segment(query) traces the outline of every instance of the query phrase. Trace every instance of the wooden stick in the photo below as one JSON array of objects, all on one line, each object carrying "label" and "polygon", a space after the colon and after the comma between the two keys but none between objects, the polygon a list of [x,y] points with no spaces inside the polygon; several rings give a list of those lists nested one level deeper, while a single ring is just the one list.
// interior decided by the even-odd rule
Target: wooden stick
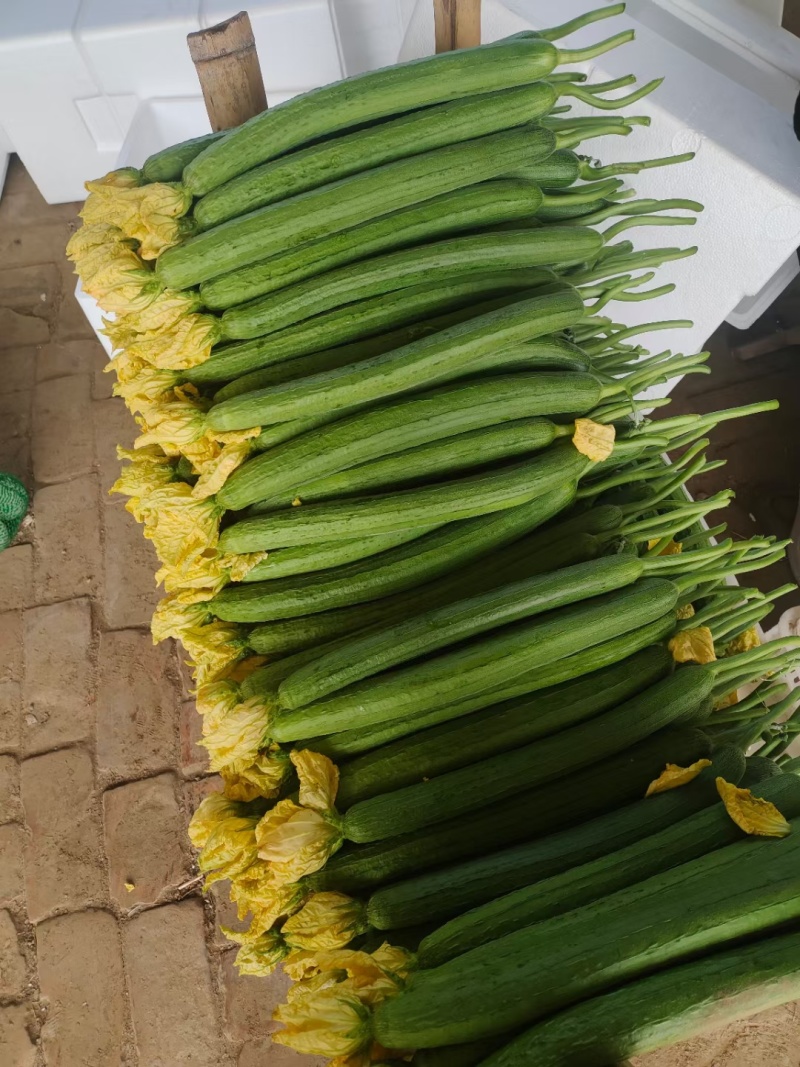
[{"label": "wooden stick", "polygon": [[435,49],[437,54],[462,48],[475,47],[481,43],[481,0],[434,0],[435,34]]},{"label": "wooden stick", "polygon": [[267,101],[256,47],[248,14],[243,11],[229,19],[206,29],[187,34],[189,51],[197,72],[212,130],[216,132],[234,127],[267,109]]}]

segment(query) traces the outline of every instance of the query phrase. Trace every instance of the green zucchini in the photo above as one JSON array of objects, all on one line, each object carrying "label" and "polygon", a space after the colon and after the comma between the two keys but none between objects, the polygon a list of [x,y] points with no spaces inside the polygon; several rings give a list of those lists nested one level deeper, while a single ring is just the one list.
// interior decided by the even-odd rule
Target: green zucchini
[{"label": "green zucchini", "polygon": [[[532,125],[450,145],[376,167],[251,212],[216,226],[164,251],[157,261],[156,272],[167,288],[184,289],[265,258],[447,192],[494,178],[527,177],[527,172],[558,147],[557,135],[546,129]],[[225,138],[207,152],[225,146]]]},{"label": "green zucchini", "polygon": [[[218,494],[219,502],[227,508],[238,510],[269,497],[296,498],[300,486],[328,475],[425,444],[507,421],[529,418],[540,404],[542,392],[550,384],[538,372],[532,372],[456,383],[409,397],[400,397],[370,411],[353,414],[249,460],[231,475]],[[542,419],[543,439],[547,444],[566,431]]]},{"label": "green zucchini", "polygon": [[438,726],[422,730],[347,761],[341,766],[337,802],[344,809],[359,801],[429,779],[532,742],[593,717],[637,694],[668,674],[673,667],[672,656],[663,646],[654,645],[619,663],[524,698],[504,702]]},{"label": "green zucchini", "polygon": [[747,757],[747,764],[743,781],[743,784],[748,787],[757,785],[768,779],[782,774],[782,768],[772,760],[765,757],[760,757],[756,755]]},{"label": "green zucchini", "polygon": [[142,167],[142,173],[148,182],[167,182],[180,181],[185,166],[198,155],[225,135],[225,131],[206,134],[184,141],[150,155],[145,161]]},{"label": "green zucchini", "polygon": [[299,485],[294,496],[269,497],[254,507],[252,513],[258,514],[290,505],[296,498],[304,503],[326,501],[373,492],[385,492],[416,487],[436,479],[477,472],[503,460],[517,459],[543,450],[557,438],[571,433],[572,425],[560,426],[541,417],[515,420],[474,430],[412,448]]},{"label": "green zucchini", "polygon": [[[422,940],[418,954],[419,965],[424,968],[436,967],[454,957],[519,929],[577,908],[742,839],[744,833],[732,819],[721,802],[707,808],[611,853],[500,897],[455,918]],[[800,781],[790,775],[764,781],[753,789],[753,794],[776,805],[786,819],[793,819],[800,815]]]},{"label": "green zucchini", "polygon": [[559,149],[546,159],[540,162],[532,171],[532,180],[544,190],[567,188],[579,180],[581,162],[578,156],[573,151],[566,149]]},{"label": "green zucchini", "polygon": [[528,229],[461,235],[373,257],[285,287],[276,292],[228,309],[223,313],[222,322],[226,337],[251,338],[275,332],[342,305],[418,284],[429,284],[505,270],[542,268],[541,285],[555,280],[552,273],[544,269],[554,263],[580,263],[594,258],[602,247],[602,236],[591,228],[581,227],[577,234],[566,233],[564,227],[543,227],[532,230]]},{"label": "green zucchini", "polygon": [[194,196],[201,196],[254,167],[332,133],[405,112],[477,94],[496,91],[545,79],[557,64],[559,55],[555,45],[537,38],[510,38],[491,47],[461,50],[366,73],[307,92],[258,115],[233,131],[193,160],[184,170],[183,181]]},{"label": "green zucchini", "polygon": [[[532,834],[530,839],[501,851],[492,851],[450,866],[443,866],[376,889],[369,898],[368,911],[371,923],[378,929],[406,928],[418,924],[421,914],[429,924],[455,919],[524,887],[549,880],[649,837],[719,802],[715,779],[718,774],[735,783],[743,771],[743,756],[726,745],[712,752],[713,762],[696,780],[678,789],[645,798],[648,781],[619,804],[604,808],[602,814],[590,813],[589,818],[542,836]],[[588,770],[570,777],[568,781],[584,786],[588,781],[591,793],[602,780],[600,766],[596,767],[593,780]],[[608,773],[618,772],[624,760],[624,754],[605,763]],[[546,815],[548,791],[541,789],[535,794],[542,797]],[[558,793],[567,786],[557,782],[550,788]],[[643,751],[649,742],[645,742],[628,752]],[[654,779],[663,769],[663,765],[652,773]],[[664,732],[673,737],[675,730]],[[428,936],[436,938],[436,929]]]},{"label": "green zucchini", "polygon": [[[493,297],[501,307],[511,302],[500,298],[516,291],[517,295],[529,288],[530,275],[525,271],[504,271],[433,285],[420,285],[360,301],[350,307],[339,308],[277,333],[248,341],[214,347],[209,359],[190,370],[187,376],[196,384],[224,381],[260,368],[315,352],[322,348],[364,339],[384,331],[416,323],[431,316],[474,307],[476,297],[483,303]],[[541,277],[538,269],[534,277]]]},{"label": "green zucchini", "polygon": [[198,227],[204,230],[251,211],[377,166],[433,149],[508,129],[530,122],[547,114],[555,104],[557,92],[548,82],[537,82],[492,93],[474,95],[418,111],[339,137],[328,139],[251,169],[202,197],[194,206],[193,215]]},{"label": "green zucchini", "polygon": [[[234,379],[214,393],[213,402],[218,403],[233,396],[300,378],[307,375],[342,366],[400,347],[415,340],[513,302],[517,299],[513,293],[492,300],[458,308],[454,311],[400,327],[392,331],[331,348],[327,348],[255,370]],[[548,339],[557,353],[563,351],[565,358],[570,355],[583,354],[581,349],[566,342],[556,338]],[[586,357],[588,366],[584,369],[591,369],[591,361]]]},{"label": "green zucchini", "polygon": [[476,857],[568,828],[589,818],[617,808],[642,796],[650,782],[661,773],[668,761],[685,766],[708,755],[711,747],[704,733],[687,727],[661,731],[624,753],[547,786],[521,794],[493,808],[475,812],[465,818],[430,827],[421,832],[367,845],[347,845],[330,858],[324,868],[307,880],[310,887],[352,893],[363,892],[416,873],[472,857]]},{"label": "green zucchini", "polygon": [[462,648],[444,652],[420,664],[413,664],[358,683],[337,695],[293,711],[280,711],[272,725],[273,736],[279,741],[292,741],[372,724],[450,705],[456,693],[461,700],[513,680],[515,676],[655,621],[676,608],[679,588],[665,579],[644,578],[623,589],[548,614],[545,618],[521,622],[470,642]]},{"label": "green zucchini", "polygon": [[373,1036],[386,1048],[417,1048],[483,1038],[525,1025],[611,987],[713,948],[732,938],[755,934],[800,916],[800,835],[792,834],[780,840],[748,838],[561,916],[546,920],[473,950],[435,969],[415,973],[401,993],[375,1010]]},{"label": "green zucchini", "polygon": [[254,567],[243,580],[249,582],[269,580],[320,571],[369,558],[406,543],[433,531],[432,527],[424,527],[419,530],[403,531],[380,537],[354,539],[350,541],[333,541],[277,550],[268,554],[268,557]]},{"label": "green zucchini", "polygon": [[[574,447],[570,441],[555,445],[538,456],[500,468],[439,483],[365,498],[305,505],[244,519],[227,528],[220,537],[220,549],[224,552],[244,553],[359,536],[377,536],[415,527],[437,525],[484,515],[524,504],[564,485],[574,485],[591,465],[591,461]],[[214,600],[214,613],[229,621],[258,621],[266,617],[251,613],[247,606],[256,604],[260,592],[250,586],[223,590]],[[239,615],[240,609],[246,612],[246,618]]]},{"label": "green zucchini", "polygon": [[[208,428],[226,431],[314,416],[329,410],[384,399],[405,391],[439,383],[468,372],[471,364],[500,350],[568,328],[586,313],[578,292],[562,282],[551,292],[532,296],[391,351],[354,364],[231,399],[213,407],[207,416]],[[598,403],[603,393],[600,382],[588,376],[582,376],[585,390],[595,398],[590,408]]]},{"label": "green zucchini", "polygon": [[[288,618],[373,599],[409,589],[423,581],[446,574],[467,563],[479,559],[486,553],[513,542],[551,518],[570,502],[574,494],[569,487],[556,486],[553,490],[515,508],[455,525],[450,524],[383,554],[376,560],[335,569],[326,580],[316,576],[260,586],[247,599],[244,585],[227,595],[228,602],[248,603],[266,619]],[[218,610],[214,600],[212,610]]]},{"label": "green zucchini", "polygon": [[[367,627],[377,628],[414,615],[424,608],[449,603],[463,595],[493,588],[505,580],[505,569],[487,565],[480,558],[460,571],[447,571],[421,588],[413,584],[401,592],[366,603],[352,603],[346,607],[282,620],[254,628],[248,639],[249,645],[265,654],[283,652],[303,647],[344,634],[352,634]],[[541,551],[525,553],[521,563],[527,576],[595,558],[600,555],[602,547],[597,538],[590,535],[581,535],[568,544],[549,547]],[[507,557],[517,558],[516,545],[513,552],[503,553],[503,563],[508,562]]]},{"label": "green zucchini", "polygon": [[622,1056],[639,1056],[678,1042],[687,1041],[800,997],[800,932],[784,932],[746,944],[739,944],[640,979],[566,1009],[525,1031],[488,1058],[479,1059],[484,1067],[525,1067],[534,1061],[537,1067],[561,1067],[570,1061],[589,1067],[606,1067]]},{"label": "green zucchini", "polygon": [[602,558],[496,587],[489,591],[431,610],[367,636],[357,637],[346,643],[347,652],[336,656],[326,656],[286,680],[279,693],[281,708],[300,708],[356,682],[500,627],[631,585],[643,575],[643,563],[639,558],[616,555]]},{"label": "green zucchini", "polygon": [[713,681],[707,672],[689,667],[675,673],[617,707],[606,711],[590,720],[512,751],[499,754],[440,776],[358,802],[347,810],[343,824],[348,840],[363,843],[410,832],[463,815],[505,799],[524,789],[545,784],[612,756],[673,723],[692,721],[711,710]]},{"label": "green zucchini", "polygon": [[429,240],[504,224],[521,225],[532,218],[541,205],[542,195],[538,185],[524,179],[507,178],[471,185],[378,217],[374,219],[291,249],[202,283],[200,291],[204,304],[212,310],[222,310],[356,261],[394,249],[414,246]]}]

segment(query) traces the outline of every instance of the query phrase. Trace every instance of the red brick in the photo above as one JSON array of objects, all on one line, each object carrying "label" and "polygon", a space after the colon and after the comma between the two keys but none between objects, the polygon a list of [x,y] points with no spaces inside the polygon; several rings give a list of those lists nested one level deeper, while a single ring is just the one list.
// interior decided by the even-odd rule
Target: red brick
[{"label": "red brick", "polygon": [[124,952],[131,992],[133,1020],[141,1067],[228,1067],[229,1062],[219,1032],[204,936],[203,904],[196,898],[144,911],[123,926]]},{"label": "red brick", "polygon": [[33,411],[33,442],[32,449],[34,474],[38,483],[46,484],[63,482],[89,473],[93,470],[94,458],[90,377],[87,373],[40,382],[35,393]]},{"label": "red brick", "polygon": [[[8,308],[29,318],[33,318],[47,324],[51,319],[60,295],[60,280],[58,267],[52,262],[41,262],[25,267],[12,267],[4,266],[0,271],[0,307]],[[5,204],[6,190],[4,187],[2,200]]]},{"label": "red brick", "polygon": [[21,687],[19,682],[0,682],[0,753],[17,752],[21,743],[22,721],[22,706]]},{"label": "red brick", "polygon": [[18,821],[21,816],[19,780],[19,765],[15,757],[10,755],[2,755],[0,759],[0,824]]},{"label": "red brick", "polygon": [[155,583],[155,574],[159,566],[152,544],[144,538],[140,527],[119,501],[106,503],[102,510],[105,532],[103,553],[105,576],[103,595],[103,608],[106,625],[111,629],[121,629],[131,627],[148,627],[154,610],[161,597]]},{"label": "red brick", "polygon": [[8,910],[0,910],[0,998],[14,1000],[20,999],[23,995],[26,984],[26,965],[15,924]]},{"label": "red brick", "polygon": [[22,617],[20,613],[15,611],[8,611],[0,614],[0,681],[20,681],[23,675],[23,638]]},{"label": "red brick", "polygon": [[48,1010],[41,1037],[47,1063],[67,1067],[82,1065],[94,1067],[117,1067],[129,1061],[125,1052],[125,1019],[124,977],[119,933],[116,920],[106,911],[90,910],[48,919],[37,927],[38,964],[42,996],[48,1001]]},{"label": "red brick", "polygon": [[[0,349],[0,379],[3,383],[4,391],[8,392],[31,389],[35,381],[37,346],[12,349]],[[0,289],[0,302],[3,302],[3,294]]]},{"label": "red brick", "polygon": [[221,982],[225,992],[225,1007],[226,1029],[230,1038],[238,1046],[242,1042],[262,1040],[278,1027],[271,1017],[276,1007],[285,1000],[290,983],[282,971],[265,978],[238,974],[234,964],[236,949],[223,953],[220,962]]},{"label": "red brick", "polygon": [[[35,317],[8,307],[0,307],[0,349],[35,346],[47,342],[49,335],[48,323],[43,319]],[[0,234],[0,255],[2,255],[2,238]]]},{"label": "red brick", "polygon": [[33,506],[36,523],[36,537],[38,552],[35,587],[37,602],[42,603],[95,594],[99,585],[101,561],[98,483],[95,475],[78,478],[68,483],[48,486],[35,494]]},{"label": "red brick", "polygon": [[33,547],[29,544],[19,544],[0,552],[0,593],[4,610],[13,610],[30,607],[34,604]]},{"label": "red brick", "polygon": [[34,1067],[36,1059],[36,1048],[31,1040],[28,1028],[32,1022],[32,1012],[23,1004],[0,1007],[0,1062],[11,1067]]},{"label": "red brick", "polygon": [[155,646],[149,633],[135,629],[102,634],[100,640],[97,709],[97,758],[99,771],[116,779],[129,779],[155,773],[173,767],[176,759],[176,722],[178,714],[177,669],[169,643]]},{"label": "red brick", "polygon": [[29,752],[38,752],[91,737],[94,723],[91,611],[88,600],[80,599],[31,609],[25,613],[25,652],[27,668],[23,695],[26,707],[24,735],[25,748]]},{"label": "red brick", "polygon": [[26,820],[31,836],[25,851],[25,869],[29,916],[35,923],[58,908],[75,909],[107,900],[107,888],[101,842],[102,830],[95,796],[92,764],[89,755],[80,749],[66,749],[26,760],[22,765],[22,797]]},{"label": "red brick", "polygon": [[125,908],[140,903],[155,903],[168,888],[177,888],[190,878],[184,821],[176,799],[174,776],[167,774],[127,784],[106,791],[103,798],[105,846],[109,864],[110,894],[119,906]]},{"label": "red brick", "polygon": [[8,902],[21,896],[24,891],[24,878],[23,851],[26,839],[26,832],[20,824],[10,823],[0,827],[0,856],[2,860],[0,864],[0,902]]},{"label": "red brick", "polygon": [[94,374],[107,364],[108,358],[99,340],[80,339],[72,341],[49,343],[39,348],[36,371],[37,380],[41,382],[46,380],[84,373]]},{"label": "red brick", "polygon": [[208,754],[205,748],[200,747],[198,743],[202,737],[202,717],[197,713],[195,702],[190,701],[182,703],[180,721],[181,759],[181,768],[186,777],[197,777],[210,773],[208,763]]}]

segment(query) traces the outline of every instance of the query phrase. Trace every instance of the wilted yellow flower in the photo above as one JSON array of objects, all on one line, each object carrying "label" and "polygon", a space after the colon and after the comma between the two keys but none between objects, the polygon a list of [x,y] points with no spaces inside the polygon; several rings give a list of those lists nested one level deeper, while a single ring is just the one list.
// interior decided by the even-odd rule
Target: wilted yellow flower
[{"label": "wilted yellow flower", "polygon": [[658,778],[651,782],[646,793],[647,797],[679,787],[692,781],[700,774],[705,767],[711,766],[711,761],[707,759],[700,759],[686,768],[677,765],[668,763],[665,769]]},{"label": "wilted yellow flower", "polygon": [[134,413],[141,413],[169,399],[179,379],[178,372],[158,369],[142,363],[139,372],[126,378],[118,378],[113,387],[113,395],[122,397],[128,409]]},{"label": "wilted yellow flower", "polygon": [[716,700],[713,705],[713,710],[718,711],[733,706],[738,703],[738,690],[737,688],[723,697]]},{"label": "wilted yellow flower", "polygon": [[209,731],[199,743],[209,752],[211,770],[218,771],[227,766],[235,773],[252,763],[257,758],[259,751],[269,743],[269,729],[274,710],[266,705],[260,697],[252,697],[231,708],[214,729]]},{"label": "wilted yellow flower", "polygon": [[156,643],[171,638],[181,640],[184,633],[200,627],[210,618],[208,608],[203,604],[194,604],[184,603],[173,597],[166,597],[161,600],[157,606],[151,620],[151,632]]},{"label": "wilted yellow flower", "polygon": [[232,667],[246,651],[246,633],[235,624],[212,621],[201,626],[184,629],[179,638],[194,664],[194,676],[198,686],[226,676]]},{"label": "wilted yellow flower", "polygon": [[761,646],[761,640],[757,628],[753,626],[738,635],[726,646],[724,655],[727,656],[745,652]]},{"label": "wilted yellow flower", "polygon": [[361,1001],[356,993],[340,986],[308,993],[278,1007],[273,1017],[284,1025],[284,1029],[273,1034],[273,1040],[302,1053],[330,1057],[349,1056],[370,1042],[370,1010]]},{"label": "wilted yellow flower", "polygon": [[137,312],[125,315],[120,321],[134,334],[145,334],[170,329],[186,316],[199,310],[203,306],[199,294],[193,291],[179,291],[164,288],[147,307]]},{"label": "wilted yellow flower", "polygon": [[206,361],[210,354],[212,346],[222,337],[218,318],[211,315],[194,313],[184,317],[167,330],[158,330],[141,335],[128,346],[133,355],[157,367],[171,369],[188,369]]},{"label": "wilted yellow flower", "polygon": [[587,418],[580,418],[575,420],[574,427],[573,444],[578,451],[594,462],[599,462],[608,458],[613,453],[615,438],[615,429],[613,425],[604,425]]},{"label": "wilted yellow flower", "polygon": [[277,745],[273,744],[258,753],[251,763],[240,761],[227,767],[221,767],[219,772],[224,779],[226,795],[242,800],[252,800],[258,797],[272,798],[278,795],[280,790],[291,774],[291,765],[287,754]]},{"label": "wilted yellow flower", "polygon": [[206,841],[198,857],[198,868],[205,874],[207,886],[220,879],[231,878],[244,870],[257,859],[257,847],[255,839],[255,827],[258,821],[257,816],[231,816],[221,820]]},{"label": "wilted yellow flower", "polygon": [[773,837],[786,837],[791,831],[791,826],[775,805],[763,798],[754,796],[749,789],[740,788],[718,776],[716,780],[717,790],[730,817],[746,834]]},{"label": "wilted yellow flower", "polygon": [[[671,539],[661,550],[658,554],[660,556],[680,555],[682,551],[682,543]],[[684,618],[691,617],[694,613],[693,607],[687,615],[681,614],[685,609],[681,608],[678,612],[678,618]],[[648,541],[648,549],[652,549],[658,544],[660,539],[655,538]],[[691,605],[686,606],[691,608]]]},{"label": "wilted yellow flower", "polygon": [[271,928],[277,921],[291,914],[301,906],[308,892],[299,884],[284,885],[277,882],[267,862],[258,859],[231,878],[230,899],[237,904],[239,918],[243,920],[249,912],[252,916],[250,927],[243,939],[252,940]]},{"label": "wilted yellow flower", "polygon": [[281,929],[287,944],[297,949],[310,950],[327,950],[343,947],[359,934],[364,932],[368,927],[364,905],[359,901],[338,892],[320,892],[311,895],[301,909],[288,919]]},{"label": "wilted yellow flower", "polygon": [[200,476],[192,492],[196,497],[204,499],[217,493],[225,483],[232,472],[238,468],[252,453],[252,440],[260,434],[261,428],[255,427],[248,430],[225,434],[210,432],[205,435],[207,440],[212,447],[206,457],[193,462]]},{"label": "wilted yellow flower", "polygon": [[[392,947],[384,943],[375,953],[346,949],[336,949],[316,951],[302,951],[293,954],[286,962],[285,971],[292,979],[314,989],[319,988],[318,976],[323,975],[340,982],[346,980],[347,987],[356,992],[363,1003],[374,1006],[396,992],[404,980],[400,972],[408,973],[411,963],[410,953],[396,946]],[[399,970],[389,970],[388,963]]]},{"label": "wilted yellow flower", "polygon": [[143,414],[136,418],[143,431],[135,443],[136,448],[157,444],[170,456],[178,456],[185,453],[187,447],[205,436],[205,414],[209,405],[208,401],[200,397],[196,389],[189,385],[175,387],[167,397],[147,406]]},{"label": "wilted yellow flower", "polygon": [[[274,931],[267,931],[254,940],[246,942],[238,950],[235,961],[237,969],[241,975],[266,976],[271,974],[287,955],[289,950],[280,934]],[[223,929],[223,932],[233,940],[229,931]]]},{"label": "wilted yellow flower", "polygon": [[713,662],[716,658],[712,633],[708,627],[702,626],[697,628],[683,630],[670,639],[668,646],[674,660],[679,663],[688,662],[694,662],[702,664]]},{"label": "wilted yellow flower", "polygon": [[180,217],[186,214],[191,206],[191,195],[180,185],[173,183],[144,183],[141,173],[130,168],[110,173],[103,178],[85,183],[89,194],[80,215],[88,225],[110,224],[120,228],[126,236],[140,242],[140,253],[144,259],[155,259],[163,249],[176,243],[187,231],[187,225],[180,222]]},{"label": "wilted yellow flower", "polygon": [[174,466],[158,447],[133,451],[118,447],[117,456],[122,461],[129,461],[122,468],[120,475],[109,491],[110,494],[117,493],[130,497],[128,509],[139,522],[143,522],[148,500],[153,492],[170,484],[175,478]]},{"label": "wilted yellow flower", "polygon": [[227,818],[234,817],[239,814],[240,808],[234,803],[229,800],[220,792],[214,792],[203,799],[190,820],[188,832],[192,844],[199,849],[203,848],[213,831]]},{"label": "wilted yellow flower", "polygon": [[[686,620],[693,617],[696,613],[693,604],[685,604],[678,608],[676,615],[678,620]],[[675,544],[675,541],[670,543]]]},{"label": "wilted yellow flower", "polygon": [[333,811],[339,776],[338,769],[328,757],[308,749],[291,751],[291,759],[297,772],[300,784],[299,803],[303,806],[321,813],[328,813]]},{"label": "wilted yellow flower", "polygon": [[257,828],[258,853],[261,858],[269,862],[276,878],[281,882],[292,883],[321,869],[329,857],[342,846],[343,840],[341,832],[333,819],[309,808],[299,806],[287,798],[281,801],[263,817]]},{"label": "wilted yellow flower", "polygon": [[144,259],[155,259],[161,252],[175,244],[193,231],[191,225],[183,218],[191,208],[192,195],[180,185],[175,183],[151,183],[143,188],[138,212],[139,220],[139,239],[141,243],[140,253]]},{"label": "wilted yellow flower", "polygon": [[152,541],[161,562],[169,565],[182,566],[210,549],[216,549],[222,509],[211,500],[200,501],[192,496],[192,488],[187,482],[175,481],[153,491],[142,503],[145,526],[144,535]]},{"label": "wilted yellow flower", "polygon": [[196,697],[197,710],[203,718],[203,734],[205,735],[213,731],[218,726],[228,713],[234,709],[241,700],[240,685],[228,679],[224,679],[206,684],[198,689]]}]

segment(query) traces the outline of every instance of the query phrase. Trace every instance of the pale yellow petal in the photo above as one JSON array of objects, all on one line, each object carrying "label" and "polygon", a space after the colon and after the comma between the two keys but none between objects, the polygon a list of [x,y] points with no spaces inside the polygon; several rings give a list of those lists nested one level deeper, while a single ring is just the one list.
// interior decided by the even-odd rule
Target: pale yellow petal
[{"label": "pale yellow petal", "polygon": [[670,639],[668,646],[674,660],[679,663],[692,662],[703,664],[713,662],[716,658],[714,647],[713,635],[708,627],[702,626],[697,628],[683,630]]},{"label": "pale yellow petal", "polygon": [[309,808],[300,807],[290,800],[283,800],[261,819],[257,832],[259,857],[269,862],[278,880],[287,883],[294,882],[321,869],[329,857],[342,846],[343,840],[340,829],[328,818]]},{"label": "pale yellow petal", "polygon": [[294,948],[309,950],[333,949],[342,947],[368,928],[364,904],[359,901],[338,892],[322,892],[312,894],[302,908],[285,922],[282,928],[282,934],[288,944]]},{"label": "pale yellow petal", "polygon": [[214,316],[196,313],[185,316],[169,329],[140,335],[129,347],[133,355],[157,367],[172,369],[189,369],[209,359],[212,347],[221,336],[219,322]]},{"label": "pale yellow petal", "polygon": [[693,617],[696,613],[693,604],[687,604],[678,608],[676,615],[677,620],[686,620]]},{"label": "pale yellow petal", "polygon": [[292,751],[291,758],[297,772],[300,784],[299,800],[301,805],[322,813],[327,813],[333,811],[338,784],[339,774],[338,769],[328,757],[308,749]]},{"label": "pale yellow petal", "polygon": [[784,838],[791,832],[791,826],[775,805],[763,798],[754,796],[749,789],[740,788],[718,776],[716,780],[717,790],[730,817],[744,832],[750,835]]},{"label": "pale yellow petal", "polygon": [[[682,551],[682,543],[671,539],[660,551],[657,555],[664,556],[679,555]],[[694,613],[693,609],[687,614],[680,614],[686,609],[682,608],[678,612],[678,618],[686,618],[691,617]],[[659,543],[659,539],[652,539],[648,541],[648,549],[652,549]]]},{"label": "pale yellow petal", "polygon": [[237,773],[242,769],[237,764],[249,765],[255,761],[259,752],[269,741],[269,729],[273,711],[258,697],[252,697],[231,709],[213,730],[209,731],[199,743],[209,752],[210,769],[216,772],[227,766]]},{"label": "pale yellow petal", "polygon": [[288,950],[281,936],[277,932],[270,931],[261,935],[257,940],[242,945],[236,954],[235,963],[239,974],[265,977],[272,974],[287,954]]},{"label": "pale yellow petal", "polygon": [[651,782],[645,795],[649,796],[667,791],[684,785],[695,779],[706,767],[711,766],[711,760],[701,759],[687,767],[682,767],[678,765],[668,763],[665,769],[658,778]]},{"label": "pale yellow petal", "polygon": [[575,428],[572,440],[574,445],[579,452],[594,462],[600,462],[610,457],[613,452],[615,439],[615,429],[613,425],[604,425],[587,418],[580,418],[575,420]]},{"label": "pale yellow petal", "polygon": [[347,1056],[370,1043],[370,1011],[352,991],[335,988],[312,993],[277,1007],[274,1018],[284,1024],[284,1028],[273,1035],[273,1040],[301,1053],[328,1057]]},{"label": "pale yellow petal", "polygon": [[760,646],[762,642],[757,629],[754,625],[735,637],[726,647],[724,654],[727,656],[745,652]]},{"label": "pale yellow petal", "polygon": [[203,799],[191,818],[188,831],[191,842],[196,848],[201,849],[206,843],[211,834],[221,823],[224,819],[232,817],[238,814],[239,809],[220,792],[213,792]]}]

